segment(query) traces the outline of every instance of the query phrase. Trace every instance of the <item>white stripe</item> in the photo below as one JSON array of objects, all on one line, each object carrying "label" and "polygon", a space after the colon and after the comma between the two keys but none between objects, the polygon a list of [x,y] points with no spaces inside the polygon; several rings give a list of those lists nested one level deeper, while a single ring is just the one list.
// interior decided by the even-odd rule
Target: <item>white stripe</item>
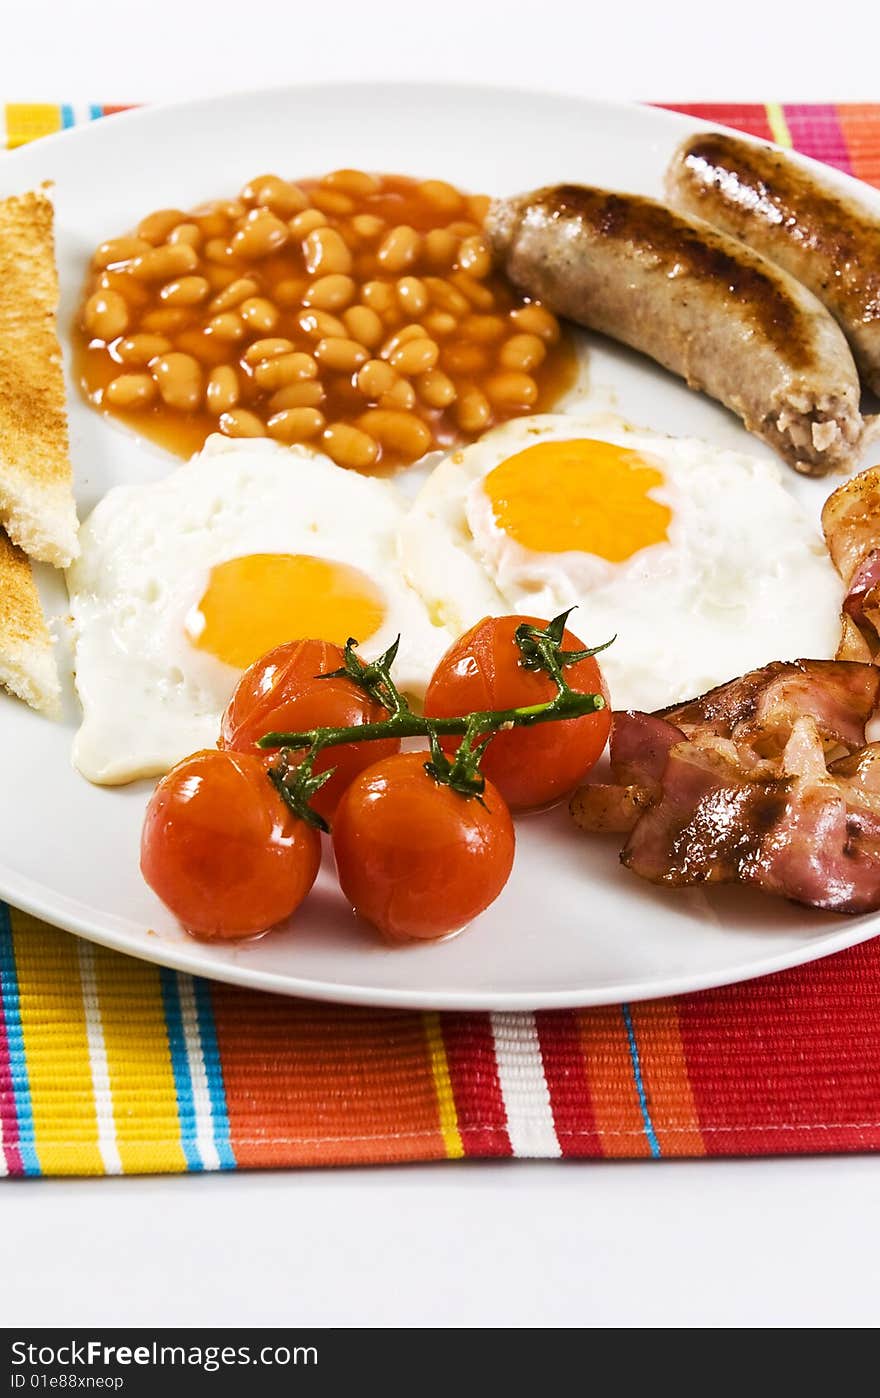
[{"label": "white stripe", "polygon": [[121,1175],[123,1171],[119,1153],[106,1047],[99,1001],[93,946],[80,938],[78,945],[79,967],[85,1016],[90,1066],[98,1129],[98,1146],[105,1172],[109,1175]]},{"label": "white stripe", "polygon": [[213,1113],[192,981],[190,977],[177,973],[179,1001],[192,1089],[196,1129],[196,1143],[205,1170],[220,1170],[220,1161],[215,1142]]},{"label": "white stripe", "polygon": [[88,123],[90,119],[90,108],[89,104],[76,104],[71,104],[75,126]]},{"label": "white stripe", "polygon": [[520,1013],[492,1013],[491,1019],[499,1081],[507,1117],[507,1126],[513,1154],[522,1157],[560,1157],[561,1150],[555,1129],[549,1092],[543,1066],[536,1023],[533,1015]]}]

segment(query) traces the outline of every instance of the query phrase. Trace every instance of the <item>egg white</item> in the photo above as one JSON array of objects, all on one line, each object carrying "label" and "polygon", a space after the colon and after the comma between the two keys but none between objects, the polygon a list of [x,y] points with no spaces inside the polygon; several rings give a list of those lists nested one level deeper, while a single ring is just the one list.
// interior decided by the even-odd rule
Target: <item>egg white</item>
[{"label": "egg white", "polygon": [[[688,698],[773,659],[833,656],[837,644],[842,588],[817,528],[783,484],[782,472],[774,463],[714,447],[695,439],[677,439],[630,427],[620,419],[604,413],[594,417],[542,415],[507,423],[468,447],[451,453],[431,474],[401,528],[400,555],[406,577],[421,594],[434,619],[458,633],[486,615],[522,612],[548,618],[574,605],[570,627],[589,645],[616,639],[600,660],[616,707],[654,709]],[[540,553],[527,549],[500,529],[483,481],[497,465],[538,442],[582,438],[603,440],[639,453],[662,472],[665,482],[649,493],[673,511],[667,541],[643,548],[617,565],[587,552]]]},{"label": "egg white", "polygon": [[159,483],[114,487],[102,500],[80,529],[81,556],[67,572],[76,652],[76,682],[84,717],[74,744],[74,765],[92,782],[114,784],[163,773],[190,752],[216,743],[220,717],[240,672],[192,645],[202,620],[198,608],[213,567],[226,560],[258,553],[306,554],[360,568],[383,593],[386,613],[381,628],[361,648],[367,659],[374,658],[400,634],[402,638],[394,675],[403,690],[419,697],[451,636],[431,623],[423,602],[403,578],[397,559],[397,537],[406,508],[392,483],[344,471],[311,449],[283,447],[268,441],[236,441],[214,436],[200,454]]}]

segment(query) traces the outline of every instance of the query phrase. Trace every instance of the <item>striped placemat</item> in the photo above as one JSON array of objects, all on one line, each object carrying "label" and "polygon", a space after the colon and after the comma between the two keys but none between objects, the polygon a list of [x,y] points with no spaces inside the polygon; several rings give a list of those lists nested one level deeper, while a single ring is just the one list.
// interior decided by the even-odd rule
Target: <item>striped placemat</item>
[{"label": "striped placemat", "polygon": [[[876,1150],[880,1143],[880,940],[799,969],[741,986],[659,1002],[532,1014],[445,1014],[360,1010],[290,1001],[195,979],[93,947],[0,904],[0,1175],[110,1174],[489,1157],[670,1157]],[[765,106],[679,108],[790,145],[880,185],[880,106]],[[11,103],[1,108],[4,140],[10,147],[120,108]]]}]

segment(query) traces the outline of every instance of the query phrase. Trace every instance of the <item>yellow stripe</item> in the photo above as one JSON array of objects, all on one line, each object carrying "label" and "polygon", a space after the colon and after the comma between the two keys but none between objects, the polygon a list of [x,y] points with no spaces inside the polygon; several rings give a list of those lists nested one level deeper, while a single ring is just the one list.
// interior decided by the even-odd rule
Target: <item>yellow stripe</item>
[{"label": "yellow stripe", "polygon": [[774,141],[780,145],[791,148],[793,143],[782,105],[777,103],[766,103],[766,109],[768,121]]},{"label": "yellow stripe", "polygon": [[440,1127],[448,1158],[461,1158],[465,1153],[458,1127],[457,1114],[440,1019],[436,1012],[425,1012],[423,1016],[438,1106]]},{"label": "yellow stripe", "polygon": [[177,1172],[187,1169],[181,1144],[179,1116],[158,969],[96,947],[95,970],[115,1120],[119,1156],[124,1173]]},{"label": "yellow stripe", "polygon": [[8,103],[5,107],[5,144],[8,149],[16,148],[40,137],[56,133],[62,129],[61,111],[58,104],[42,104]]},{"label": "yellow stripe", "polygon": [[21,1004],[21,1016],[32,1106],[37,1155],[43,1174],[103,1174],[84,1010],[80,992],[76,939],[48,929],[18,910],[10,910]]}]

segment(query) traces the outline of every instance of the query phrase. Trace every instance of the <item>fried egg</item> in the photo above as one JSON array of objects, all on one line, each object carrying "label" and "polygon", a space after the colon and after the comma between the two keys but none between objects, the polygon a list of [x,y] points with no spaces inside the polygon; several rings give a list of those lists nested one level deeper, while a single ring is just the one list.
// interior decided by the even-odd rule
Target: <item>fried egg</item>
[{"label": "fried egg", "polygon": [[570,607],[578,608],[569,625],[589,645],[616,639],[600,659],[616,707],[652,710],[690,697],[773,659],[833,656],[837,643],[842,590],[817,528],[783,484],[781,470],[770,461],[721,450],[694,439],[676,439],[633,428],[616,418],[543,415],[508,423],[440,462],[419,494],[401,532],[401,558],[406,576],[424,599],[434,620],[458,633],[487,614],[520,612],[549,618]]},{"label": "fried egg", "polygon": [[80,530],[81,556],[67,573],[76,652],[76,682],[84,717],[74,745],[74,764],[91,782],[114,784],[164,772],[190,752],[216,743],[220,717],[242,670],[273,646],[293,638],[314,637],[342,644],[353,635],[369,660],[402,635],[394,674],[402,690],[420,696],[450,636],[432,623],[419,596],[403,578],[397,559],[397,536],[406,509],[392,483],[347,472],[308,448],[212,437],[198,456],[159,483],[112,488]]}]

